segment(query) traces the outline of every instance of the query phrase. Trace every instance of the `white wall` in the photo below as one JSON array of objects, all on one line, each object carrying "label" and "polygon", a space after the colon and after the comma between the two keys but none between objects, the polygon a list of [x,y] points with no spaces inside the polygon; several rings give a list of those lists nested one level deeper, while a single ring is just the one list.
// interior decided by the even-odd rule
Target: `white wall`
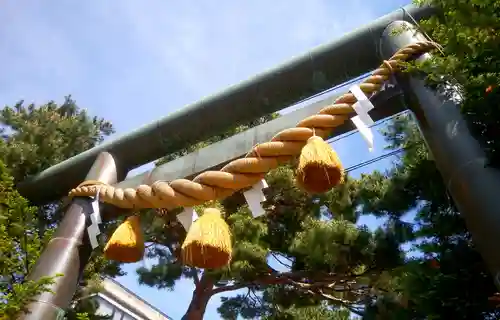
[{"label": "white wall", "polygon": [[[113,320],[135,320],[133,319],[142,320],[171,320],[171,319],[130,291],[111,279],[105,279],[102,284],[104,290],[96,296],[100,304],[99,311],[103,314],[111,315],[114,309],[120,312],[115,311],[116,316],[113,317]],[[126,318],[121,318],[121,312],[127,315]]]}]

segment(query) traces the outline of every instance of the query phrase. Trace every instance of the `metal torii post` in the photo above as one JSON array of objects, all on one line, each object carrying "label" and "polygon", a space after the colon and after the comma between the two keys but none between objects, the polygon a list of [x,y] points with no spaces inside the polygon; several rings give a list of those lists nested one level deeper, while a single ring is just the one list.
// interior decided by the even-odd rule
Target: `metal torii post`
[{"label": "metal torii post", "polygon": [[[19,319],[28,320],[43,320],[62,319],[65,310],[69,305],[77,288],[82,273],[90,257],[92,250],[87,234],[88,216],[92,211],[92,198],[74,198],[69,206],[54,236],[47,245],[29,276],[29,280],[35,281],[46,276],[54,276],[59,273],[64,275],[56,278],[54,283],[50,288],[54,293],[46,292],[37,297],[27,308],[30,312],[22,315]],[[109,184],[117,182],[119,178],[124,178],[111,154],[104,152],[98,156],[86,177],[87,180],[97,180]]]},{"label": "metal torii post", "polygon": [[[497,287],[500,287],[500,254],[497,247],[500,242],[500,204],[498,200],[498,190],[500,190],[500,171],[487,166],[487,159],[477,140],[472,136],[460,112],[459,101],[441,91],[435,91],[425,85],[425,80],[417,76],[411,77],[403,75],[397,75],[398,81],[402,87],[407,103],[417,118],[421,131],[439,170],[455,203],[464,219],[478,249],[492,273]],[[391,57],[398,49],[418,41],[426,40],[423,34],[416,30],[415,26],[403,21],[395,21],[388,26],[382,36],[380,45],[383,58]],[[428,59],[431,55],[425,54],[418,59]]]}]

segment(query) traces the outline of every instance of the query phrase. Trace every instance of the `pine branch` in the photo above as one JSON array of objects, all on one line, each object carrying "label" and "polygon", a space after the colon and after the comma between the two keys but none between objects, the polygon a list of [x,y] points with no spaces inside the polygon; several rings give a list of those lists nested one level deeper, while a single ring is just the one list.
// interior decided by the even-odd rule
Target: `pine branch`
[{"label": "pine branch", "polygon": [[[238,283],[213,289],[211,293],[216,294],[228,291],[232,291],[244,288],[254,285],[263,285],[267,286],[269,285],[290,284],[305,289],[309,289],[319,284],[318,287],[322,287],[333,284],[331,282],[354,280],[357,276],[350,276],[331,274],[322,274],[321,278],[313,277],[308,277],[312,274],[304,271],[295,271],[293,272],[286,272],[269,274],[248,282]],[[307,280],[316,282],[313,284],[302,282],[299,280]]]},{"label": "pine branch", "polygon": [[204,272],[198,282],[195,289],[195,292],[199,290],[203,290],[201,291],[209,292],[212,296],[214,291],[213,287],[215,283],[214,282],[212,278],[208,274]]},{"label": "pine branch", "polygon": [[193,280],[196,287],[200,282],[200,281],[197,270],[196,268],[190,268],[190,271],[193,277]]},{"label": "pine branch", "polygon": [[249,287],[251,284],[252,283],[239,283],[237,284],[229,285],[216,288],[212,290],[212,293],[213,295],[224,292],[238,290],[240,289]]},{"label": "pine branch", "polygon": [[364,317],[365,315],[362,311],[358,310],[355,308],[351,306],[347,305],[343,306],[350,311],[350,312],[355,314],[361,317]]},{"label": "pine branch", "polygon": [[[29,262],[28,245],[28,241],[27,230],[25,230],[24,235],[24,254],[25,252],[24,259],[25,268],[26,276],[29,272]],[[25,215],[21,215],[23,224],[26,226]],[[22,243],[19,244],[22,246]]]},{"label": "pine branch", "polygon": [[[211,290],[211,295],[231,291],[248,288],[249,292],[253,292],[255,288],[277,285],[289,285],[306,294],[314,296],[318,296],[333,302],[338,305],[346,308],[358,315],[362,316],[362,313],[352,308],[354,304],[358,304],[364,299],[373,295],[371,291],[372,287],[361,285],[356,281],[361,275],[351,275],[327,273],[314,273],[303,271],[292,271],[294,272],[270,273],[251,281],[231,284]],[[335,293],[346,292],[350,292],[354,295],[348,299],[343,299],[335,296]],[[368,269],[363,275],[370,274],[373,270]]]},{"label": "pine branch", "polygon": [[245,300],[250,297],[251,299],[250,295],[252,291],[251,288],[248,288],[247,294],[246,295],[244,299]]},{"label": "pine branch", "polygon": [[335,297],[331,295],[325,293],[321,290],[320,289],[318,293],[308,290],[308,292],[314,295],[316,295],[318,294],[327,299],[332,301],[337,302],[344,306],[347,305],[348,305],[352,302],[351,301]]},{"label": "pine branch", "polygon": [[[282,262],[277,256],[274,252],[271,252],[271,254],[275,259],[275,260],[283,266],[289,269],[291,268],[291,265],[288,265]],[[285,257],[285,258],[291,262],[291,260],[289,258]]]}]

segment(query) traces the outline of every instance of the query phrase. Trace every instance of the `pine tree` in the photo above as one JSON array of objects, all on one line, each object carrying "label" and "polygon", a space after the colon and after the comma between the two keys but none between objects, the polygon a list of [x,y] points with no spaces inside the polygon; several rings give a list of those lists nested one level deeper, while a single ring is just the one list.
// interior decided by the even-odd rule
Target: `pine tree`
[{"label": "pine tree", "polygon": [[[2,199],[0,232],[2,260],[0,262],[2,285],[0,292],[6,292],[8,303],[0,305],[4,312],[9,316],[18,311],[37,293],[44,289],[51,279],[47,278],[39,283],[26,282],[26,278],[38,256],[60,221],[59,203],[51,203],[37,208],[30,206],[26,199],[19,196],[13,186],[30,175],[35,174],[70,157],[80,153],[102,142],[103,138],[115,132],[110,122],[96,117],[90,117],[86,111],[79,108],[70,97],[66,97],[61,105],[51,102],[37,107],[33,104],[25,105],[23,101],[19,102],[12,107],[7,106],[0,110],[0,162],[1,184],[0,199]],[[105,260],[97,251],[86,269],[81,285],[83,289],[89,284],[95,283],[104,273],[113,276],[122,274],[119,265]],[[76,304],[76,311],[69,310],[68,317],[72,319],[81,318],[84,312],[88,312],[88,318],[93,319],[94,307],[83,308]],[[79,291],[75,296],[75,300],[82,295],[84,291]]]},{"label": "pine tree", "polygon": [[[400,221],[401,215],[411,209],[417,212],[414,222],[415,236],[420,242],[412,248],[421,252],[422,256],[408,261],[401,276],[397,280],[397,286],[407,302],[407,307],[395,306],[385,307],[397,319],[499,319],[500,313],[497,308],[496,289],[482,258],[476,250],[472,239],[440,176],[423,143],[414,123],[408,119],[397,119],[386,133],[387,139],[392,143],[391,148],[407,148],[406,152],[395,168],[385,175],[375,174],[365,178],[380,181],[384,187],[377,192],[365,194],[366,210]],[[432,58],[421,64],[417,62],[411,70],[425,71],[429,86],[441,86],[444,82],[457,84],[463,98],[461,109],[471,131],[488,155],[490,166],[499,167],[500,151],[499,127],[500,115],[499,111],[500,56],[497,51],[500,41],[500,0],[473,1],[429,0],[418,0],[417,4],[429,4],[439,9],[439,14],[421,23],[420,27],[442,47]],[[380,312],[383,302],[368,309],[372,315]]]},{"label": "pine tree", "polygon": [[[246,288],[251,294],[223,299],[219,312],[224,319],[263,317],[273,318],[295,314],[333,314],[338,319],[344,319],[346,312],[362,313],[364,306],[374,300],[379,292],[387,292],[390,278],[385,272],[402,265],[404,256],[399,247],[401,240],[398,234],[390,227],[371,232],[365,226],[357,227],[359,197],[358,192],[360,187],[357,181],[348,179],[345,184],[321,196],[311,196],[295,186],[293,166],[283,166],[269,173],[266,178],[269,185],[265,206],[267,214],[263,217],[253,218],[240,192],[220,202],[210,202],[196,209],[200,212],[205,207],[215,206],[222,209],[233,234],[233,259],[230,266],[222,270],[199,270],[183,266],[179,259],[181,245],[186,233],[175,217],[175,211],[160,216],[151,211],[145,214],[149,227],[146,233],[152,243],[146,256],[157,259],[158,263],[149,268],[138,268],[139,282],[160,289],[174,288],[176,280],[182,277],[192,278],[196,286],[191,302],[183,319],[202,319],[208,300],[216,294]],[[287,271],[281,272],[270,267],[268,262],[273,256],[287,261]],[[264,295],[265,299],[256,304],[255,296]],[[272,290],[274,298],[271,309],[268,299]],[[278,306],[283,312],[278,316],[274,311]]]},{"label": "pine tree", "polygon": [[1,133],[3,142],[0,146],[0,155],[3,161],[11,170],[15,182],[19,182],[28,176],[36,174],[51,166],[89,149],[101,142],[114,131],[112,124],[104,119],[89,116],[86,110],[80,109],[69,95],[60,106],[53,101],[38,107],[33,104],[25,105],[23,100],[17,103],[12,107],[6,105],[0,112]]},{"label": "pine tree", "polygon": [[[499,317],[487,302],[495,290],[482,261],[475,250],[463,223],[420,139],[415,126],[398,119],[390,128],[387,137],[393,148],[405,148],[406,152],[399,163],[387,173],[376,172],[362,177],[359,181],[350,180],[343,186],[320,197],[312,197],[297,189],[293,182],[293,171],[288,167],[279,168],[267,176],[269,186],[266,217],[253,219],[239,193],[219,203],[207,204],[223,208],[234,235],[234,259],[228,269],[216,271],[199,271],[179,264],[179,251],[185,232],[175,220],[175,211],[160,217],[147,213],[151,223],[147,234],[155,244],[149,248],[149,256],[158,258],[159,263],[151,268],[138,269],[141,282],[159,288],[172,288],[180,277],[190,277],[197,285],[185,319],[201,319],[208,300],[215,294],[247,287],[249,294],[223,299],[219,311],[224,319],[260,317],[264,318],[297,317],[301,314],[350,311],[362,313],[366,319],[383,318],[460,318]],[[422,24],[443,47],[444,56],[438,56],[419,68],[429,71],[431,82],[456,81],[462,86],[465,97],[463,108],[471,127],[489,153],[492,165],[498,165],[498,91],[497,52],[498,44],[498,1],[427,1],[442,8],[442,15]],[[359,215],[367,213],[388,217],[388,222],[374,233],[354,225]],[[405,259],[399,245],[414,238],[422,242],[416,247],[424,253],[422,258]],[[279,272],[268,267],[268,256],[278,255],[289,261],[288,272]],[[401,220],[409,210],[417,210],[417,217],[413,224]],[[182,152],[166,156],[165,162],[202,146],[206,141]],[[464,288],[475,288],[473,298]],[[228,135],[221,135],[208,142],[213,142]]]},{"label": "pine tree", "polygon": [[[393,291],[402,297],[399,304],[380,299],[367,308],[365,319],[371,319],[381,314],[387,319],[498,319],[500,313],[490,299],[496,292],[496,288],[483,260],[475,248],[470,235],[460,214],[448,194],[444,183],[422,140],[415,122],[407,115],[395,119],[385,132],[386,137],[390,144],[389,149],[403,149],[407,150],[393,168],[385,174],[375,173],[364,176],[365,186],[377,185],[381,188],[366,188],[361,192],[363,210],[388,219],[393,224],[406,226],[409,239],[418,240],[411,250],[417,250],[420,254],[406,261],[399,273],[393,273]],[[416,211],[415,220],[405,223],[402,218],[411,210]]]},{"label": "pine tree", "polygon": [[491,166],[500,167],[500,141],[498,137],[500,133],[500,112],[498,106],[500,95],[499,91],[500,77],[500,56],[497,51],[500,44],[500,0],[480,0],[476,1],[458,0],[414,0],[419,5],[431,5],[439,9],[439,14],[427,20],[421,22],[421,27],[433,40],[441,45],[442,49],[426,62],[417,66],[421,70],[428,74],[429,85],[438,85],[445,82],[458,84],[463,97],[462,110],[471,131],[489,156]]},{"label": "pine tree", "polygon": [[4,164],[0,161],[0,273],[1,277],[0,286],[0,296],[2,300],[0,304],[0,315],[2,319],[13,319],[24,308],[33,296],[47,290],[47,286],[53,282],[54,277],[43,278],[36,282],[30,281],[25,281],[25,277],[36,261],[43,247],[50,239],[51,233],[47,232],[42,239],[37,232],[36,208],[29,205],[28,201],[19,195],[13,186],[13,181]]}]

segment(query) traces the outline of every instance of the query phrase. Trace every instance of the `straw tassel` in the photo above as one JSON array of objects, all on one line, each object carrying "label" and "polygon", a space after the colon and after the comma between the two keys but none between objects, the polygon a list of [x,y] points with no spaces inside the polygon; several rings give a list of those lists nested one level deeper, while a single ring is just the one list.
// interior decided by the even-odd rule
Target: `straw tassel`
[{"label": "straw tassel", "polygon": [[204,209],[203,215],[195,221],[194,221],[189,230],[181,248],[181,253],[184,264],[193,267],[208,269],[216,269],[224,267],[230,263],[232,255],[232,249],[231,234],[228,224],[222,219],[220,210],[213,208]]},{"label": "straw tassel", "polygon": [[307,192],[314,194],[323,193],[328,191],[337,185],[343,182],[344,176],[344,171],[340,159],[332,147],[319,136],[312,136],[308,140],[306,145],[302,149],[298,164],[296,177],[298,185]]},{"label": "straw tassel", "polygon": [[107,259],[127,263],[131,263],[139,261],[143,259],[145,248],[144,239],[141,228],[139,216],[135,215],[129,217],[115,230],[104,249],[104,254]]}]

